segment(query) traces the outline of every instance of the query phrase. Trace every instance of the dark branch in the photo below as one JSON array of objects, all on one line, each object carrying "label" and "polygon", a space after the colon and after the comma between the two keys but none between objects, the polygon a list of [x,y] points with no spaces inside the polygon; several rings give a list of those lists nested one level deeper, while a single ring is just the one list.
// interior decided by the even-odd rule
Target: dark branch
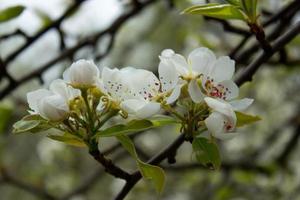
[{"label": "dark branch", "polygon": [[32,185],[34,184],[29,184],[21,180],[20,180],[16,177],[15,177],[4,168],[2,167],[0,170],[0,174],[2,179],[2,183],[4,183],[9,184],[21,189],[30,193],[35,196],[48,200],[57,200],[57,198],[49,193],[44,189],[40,187],[36,186]]},{"label": "dark branch", "polygon": [[150,0],[143,2],[139,7],[135,7],[130,11],[124,14],[119,17],[106,29],[102,31],[84,39],[81,41],[76,45],[75,46],[65,50],[59,55],[45,64],[40,67],[36,70],[24,77],[17,81],[12,83],[3,90],[0,94],[0,99],[4,98],[7,95],[12,91],[24,83],[28,82],[34,78],[36,78],[40,77],[42,73],[51,67],[55,64],[73,55],[80,49],[87,46],[93,45],[102,37],[107,34],[111,34],[117,32],[122,25],[128,20],[134,16],[138,14],[145,8],[153,3],[157,1],[158,0]]},{"label": "dark branch", "polygon": [[236,81],[237,85],[240,85],[244,83],[244,82],[251,81],[254,74],[262,64],[266,62],[271,58],[273,54],[280,50],[294,38],[299,34],[300,30],[300,22],[298,22],[285,33],[280,37],[276,40],[272,46],[272,51],[268,51],[268,52],[265,51],[262,53],[237,76]]}]

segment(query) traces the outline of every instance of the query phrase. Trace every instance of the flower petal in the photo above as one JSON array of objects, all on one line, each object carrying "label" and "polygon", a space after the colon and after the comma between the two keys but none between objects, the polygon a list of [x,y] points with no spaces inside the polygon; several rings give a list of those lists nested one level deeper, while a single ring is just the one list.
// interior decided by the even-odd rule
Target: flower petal
[{"label": "flower petal", "polygon": [[246,109],[253,103],[254,99],[246,98],[239,100],[235,100],[228,103],[233,107],[234,110],[238,111],[242,111]]},{"label": "flower petal", "polygon": [[236,132],[228,132],[224,133],[219,133],[213,134],[213,136],[221,140],[228,140],[233,138],[237,136],[239,134]]},{"label": "flower petal", "polygon": [[120,104],[121,108],[123,109],[130,114],[131,114],[139,118],[143,118],[142,119],[150,117],[154,115],[159,112],[160,108],[160,104],[155,102],[148,102],[144,100],[132,99],[128,99],[130,100],[126,100]]},{"label": "flower petal", "polygon": [[140,97],[145,99],[149,99],[157,95],[159,91],[160,87],[160,84],[158,78],[150,71],[142,69],[138,69],[131,67],[127,67],[120,70],[122,78],[124,79],[129,86],[129,91],[133,96],[130,98],[136,98]]},{"label": "flower petal", "polygon": [[29,106],[30,109],[34,111],[34,112],[39,114],[38,103],[42,99],[53,94],[52,92],[46,89],[40,89],[27,93],[27,99]]},{"label": "flower petal", "polygon": [[213,65],[216,59],[216,58],[213,52],[209,49],[204,47],[201,47],[194,50],[190,53],[188,57],[188,61],[191,66],[193,71],[197,72],[200,74],[206,74]]},{"label": "flower petal", "polygon": [[160,82],[161,82],[161,87],[163,92],[169,91],[169,90],[173,89],[178,82],[179,78],[179,76],[174,65],[170,65],[170,62],[166,62],[165,60],[162,60],[159,64],[158,70]]},{"label": "flower petal", "polygon": [[193,81],[192,79],[188,85],[188,91],[191,98],[195,103],[199,103],[204,99],[204,95],[203,95],[199,86],[197,82],[197,80],[193,79]]},{"label": "flower petal", "polygon": [[64,98],[59,95],[53,95],[40,99],[42,100],[38,102],[38,108],[40,112],[39,114],[44,118],[48,119],[52,121],[58,121],[66,117],[66,116],[69,111],[68,105],[67,104]]},{"label": "flower petal", "polygon": [[164,49],[166,50],[163,50],[160,56],[159,55],[160,60],[165,62],[168,65],[174,66],[176,70],[180,75],[184,76],[188,75],[189,70],[187,61],[186,60],[182,55],[178,54],[176,54],[173,50],[169,49]]},{"label": "flower petal", "polygon": [[167,104],[171,104],[175,102],[179,97],[181,93],[181,89],[183,85],[183,84],[179,85],[176,85],[171,94],[167,99],[166,102]]},{"label": "flower petal", "polygon": [[219,100],[209,97],[205,97],[204,100],[210,108],[214,109],[213,110],[218,112],[226,116],[230,121],[233,126],[235,126],[236,122],[236,116],[234,111],[233,110],[232,106],[228,103],[224,101]]},{"label": "flower petal", "polygon": [[148,103],[140,109],[137,111],[136,116],[139,118],[143,119],[148,118],[156,114],[160,111],[160,104],[155,102],[150,102]]},{"label": "flower petal", "polygon": [[223,132],[223,128],[224,124],[223,125],[224,119],[221,113],[216,112],[212,112],[205,120],[205,124],[209,132],[213,135],[215,135],[217,133],[221,133]]},{"label": "flower petal", "polygon": [[121,102],[120,107],[128,113],[130,114],[134,114],[140,109],[144,106],[145,106],[147,102],[145,100],[133,99],[128,99]]},{"label": "flower petal", "polygon": [[61,96],[67,101],[72,99],[78,96],[80,96],[81,92],[79,91],[81,90],[75,89],[67,85],[64,81],[60,79],[57,79],[53,81],[52,82],[50,85],[50,90],[56,94],[60,95]]},{"label": "flower petal", "polygon": [[220,82],[226,80],[231,80],[233,76],[235,69],[235,61],[231,59],[227,56],[222,56],[217,59],[210,73],[210,77],[214,79],[216,83],[217,82]]},{"label": "flower petal", "polygon": [[231,80],[226,80],[219,83],[219,84],[223,86],[225,91],[224,90],[225,94],[224,96],[226,98],[223,100],[230,100],[235,98],[238,97],[239,93],[239,89],[237,85]]},{"label": "flower petal", "polygon": [[63,76],[66,81],[70,81],[73,84],[94,85],[97,77],[99,77],[99,70],[97,66],[95,65],[93,61],[90,61],[82,59],[75,62],[71,65],[69,69],[68,69],[64,72]]},{"label": "flower petal", "polygon": [[239,133],[231,132],[225,132],[224,129],[224,123],[228,120],[225,116],[220,113],[216,112],[212,112],[209,117],[205,119],[205,124],[210,133],[215,137],[222,140],[230,139],[236,136]]}]

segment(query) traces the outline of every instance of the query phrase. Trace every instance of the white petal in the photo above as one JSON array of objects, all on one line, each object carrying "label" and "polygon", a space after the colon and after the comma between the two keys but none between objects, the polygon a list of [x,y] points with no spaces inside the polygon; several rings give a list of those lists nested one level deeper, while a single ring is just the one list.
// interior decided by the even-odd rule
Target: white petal
[{"label": "white petal", "polygon": [[170,58],[175,55],[175,52],[171,49],[164,49],[161,53],[161,57],[168,58]]},{"label": "white petal", "polygon": [[254,99],[246,98],[240,100],[236,100],[229,102],[230,103],[234,110],[238,111],[242,111],[246,109],[253,103]]},{"label": "white petal", "polygon": [[214,109],[213,110],[225,115],[231,122],[231,125],[232,123],[234,127],[236,123],[236,116],[234,111],[233,110],[232,106],[228,103],[224,101],[219,100],[209,97],[205,97],[204,100],[210,108]]},{"label": "white petal", "polygon": [[195,79],[191,80],[189,84],[188,85],[188,91],[191,98],[195,103],[200,103],[204,98],[204,97],[199,86],[197,82],[197,80],[193,80]]},{"label": "white petal", "polygon": [[128,99],[126,100],[122,102],[121,101],[120,107],[128,113],[130,114],[134,114],[140,109],[148,103],[144,100],[134,99]]},{"label": "white petal", "polygon": [[53,93],[46,89],[40,89],[27,93],[27,99],[29,106],[29,108],[33,110],[34,112],[39,114],[38,106],[38,102],[43,98],[44,98],[53,94]]},{"label": "white petal", "polygon": [[[121,74],[125,81],[129,86],[129,92],[130,90],[133,95],[132,99],[136,97],[134,96],[139,96],[145,99],[149,99],[157,95],[160,88],[160,84],[158,78],[150,71],[142,69],[138,69],[131,67],[127,67],[120,70]],[[131,94],[127,94],[128,97]]]},{"label": "white petal", "polygon": [[220,82],[226,80],[231,80],[235,70],[235,61],[231,59],[227,56],[223,56],[219,58],[218,58],[210,73],[211,79],[212,77],[215,81],[216,82]]},{"label": "white petal", "polygon": [[143,119],[148,118],[156,114],[160,111],[160,104],[158,103],[152,102],[150,102],[148,103],[140,109],[137,111],[136,116],[139,118]]},{"label": "white petal", "polygon": [[238,97],[239,93],[239,89],[237,85],[231,80],[226,80],[219,83],[220,84],[225,87],[224,88],[226,93],[225,96],[224,94],[225,100],[230,100],[235,98]]},{"label": "white petal", "polygon": [[69,70],[65,71],[64,76],[63,74],[64,78],[69,79],[72,84],[73,84],[94,85],[97,77],[99,77],[99,70],[97,66],[95,65],[93,61],[90,61],[81,59],[75,62],[71,65]]},{"label": "white petal", "polygon": [[231,132],[224,132],[224,123],[227,119],[228,120],[225,116],[220,113],[216,112],[213,112],[209,117],[205,119],[205,123],[207,128],[212,135],[217,138],[222,140],[229,139],[230,139],[236,136],[239,133]]},{"label": "white petal", "polygon": [[215,112],[211,113],[205,120],[205,124],[209,132],[214,135],[217,133],[222,133],[223,131],[223,125],[224,119],[222,115],[222,114]]},{"label": "white petal", "polygon": [[50,85],[50,90],[56,94],[57,94],[63,97],[66,101],[69,100],[70,100],[78,96],[80,96],[81,92],[79,91],[81,90],[75,89],[67,85],[64,81],[60,79],[57,79],[53,81],[52,82]]},{"label": "white petal", "polygon": [[239,134],[235,132],[227,132],[225,133],[219,133],[213,134],[213,136],[221,140],[228,140],[233,138]]},{"label": "white petal", "polygon": [[127,86],[125,85],[121,75],[120,70],[116,69],[117,68],[111,69],[107,67],[104,67],[102,71],[102,78],[104,87],[107,92],[113,99],[117,101],[121,101],[123,99],[124,91],[128,90],[127,89]]},{"label": "white petal", "polygon": [[181,89],[183,85],[182,83],[181,85],[177,85],[173,90],[171,94],[167,99],[166,102],[167,104],[171,104],[175,102],[179,97],[181,93]]},{"label": "white petal", "polygon": [[65,99],[58,95],[53,95],[43,98],[38,104],[38,108],[40,112],[39,114],[43,117],[52,121],[58,121],[66,117],[66,116],[69,111],[68,105],[66,104]]},{"label": "white petal", "polygon": [[158,70],[160,82],[161,82],[162,91],[165,92],[170,90],[174,88],[177,83],[179,79],[179,76],[174,65],[170,65],[170,62],[166,62],[165,60],[162,60],[159,64]]},{"label": "white petal", "polygon": [[194,50],[190,53],[188,57],[188,61],[191,66],[193,71],[197,72],[200,74],[206,74],[213,65],[216,59],[216,58],[213,52],[209,49],[204,47],[201,47]]},{"label": "white petal", "polygon": [[186,60],[182,55],[178,54],[176,54],[173,50],[169,49],[167,49],[162,51],[161,56],[159,56],[160,60],[165,62],[168,65],[173,65],[178,73],[183,76],[185,76],[187,75],[189,71],[188,64]]}]

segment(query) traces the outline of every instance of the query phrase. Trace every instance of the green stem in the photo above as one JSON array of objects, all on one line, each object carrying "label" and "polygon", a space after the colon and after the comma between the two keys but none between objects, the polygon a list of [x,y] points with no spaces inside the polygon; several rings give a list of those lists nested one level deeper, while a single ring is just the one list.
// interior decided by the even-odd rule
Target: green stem
[{"label": "green stem", "polygon": [[163,109],[172,114],[182,121],[186,121],[184,117],[181,115],[174,109],[170,106],[168,105],[163,105],[163,107],[162,105]]},{"label": "green stem", "polygon": [[98,124],[94,129],[93,131],[95,132],[96,131],[104,125],[107,121],[113,117],[118,114],[119,111],[117,110],[113,110],[109,112],[104,116],[104,117]]},{"label": "green stem", "polygon": [[81,92],[82,92],[82,96],[84,100],[87,110],[88,114],[89,128],[90,130],[88,131],[91,136],[93,134],[94,124],[94,120],[93,113],[92,113],[88,99],[87,89],[82,89]]}]

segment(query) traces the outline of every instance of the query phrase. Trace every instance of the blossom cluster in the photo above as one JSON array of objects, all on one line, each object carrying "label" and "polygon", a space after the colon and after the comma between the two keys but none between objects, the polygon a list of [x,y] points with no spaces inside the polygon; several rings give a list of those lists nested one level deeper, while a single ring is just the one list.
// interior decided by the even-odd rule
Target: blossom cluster
[{"label": "blossom cluster", "polygon": [[244,111],[254,100],[246,98],[238,100],[239,89],[232,79],[235,69],[235,62],[227,56],[216,57],[214,53],[207,48],[202,47],[194,50],[186,58],[170,49],[163,50],[159,56],[160,62],[158,66],[158,78],[152,71],[130,67],[126,67],[121,69],[104,67],[101,71],[92,61],[80,60],[73,63],[63,74],[63,79],[54,80],[50,85],[49,89],[39,89],[28,93],[27,98],[31,114],[37,114],[48,121],[59,122],[68,119],[81,121],[87,119],[92,123],[99,123],[95,127],[99,127],[103,124],[97,119],[103,115],[114,116],[119,115],[125,118],[130,117],[138,119],[145,119],[164,111],[169,113],[183,122],[183,132],[188,132],[193,136],[198,134],[200,130],[208,131],[212,136],[222,139],[232,138],[235,134],[237,120],[236,111]]}]

